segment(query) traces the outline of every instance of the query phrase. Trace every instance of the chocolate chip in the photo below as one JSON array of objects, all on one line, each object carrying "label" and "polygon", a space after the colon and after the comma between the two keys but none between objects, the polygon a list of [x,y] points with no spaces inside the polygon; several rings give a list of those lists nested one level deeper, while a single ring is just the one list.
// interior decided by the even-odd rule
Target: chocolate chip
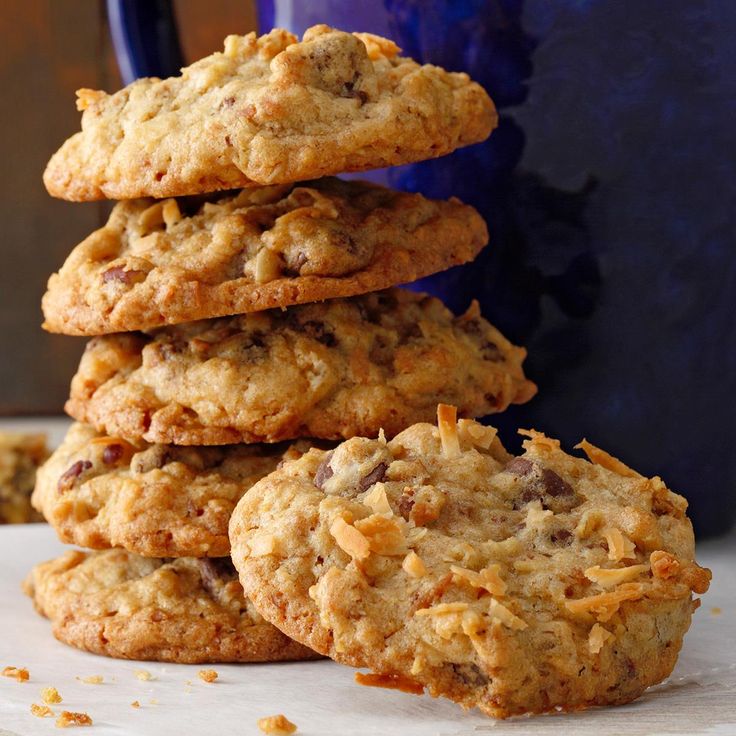
[{"label": "chocolate chip", "polygon": [[328,347],[333,347],[337,344],[337,340],[332,332],[326,326],[323,322],[316,320],[310,320],[301,324],[301,327],[304,332],[322,344]]},{"label": "chocolate chip", "polygon": [[303,266],[307,263],[308,259],[307,255],[303,252],[298,252],[293,264],[293,269],[298,273]]},{"label": "chocolate chip", "polygon": [[415,503],[414,498],[415,492],[413,488],[408,488],[404,490],[398,502],[398,510],[402,517],[407,521],[409,520],[412,509]]},{"label": "chocolate chip", "polygon": [[475,687],[480,687],[485,685],[489,682],[489,678],[482,672],[478,666],[473,663],[462,664],[452,663],[451,666],[454,672],[455,676],[465,684]]},{"label": "chocolate chip", "polygon": [[209,594],[215,597],[218,586],[232,581],[237,579],[237,574],[230,558],[201,558],[198,560],[202,585]]},{"label": "chocolate chip", "polygon": [[145,278],[145,272],[141,270],[134,270],[136,269],[127,270],[122,266],[116,266],[109,269],[102,274],[103,283],[106,283],[114,281],[126,284],[138,283]]},{"label": "chocolate chip", "polygon": [[386,463],[381,462],[358,482],[358,492],[362,492],[366,490],[376,483],[381,481],[385,476],[386,471],[388,467]]},{"label": "chocolate chip", "polygon": [[231,96],[228,97],[223,99],[220,106],[223,107],[227,108],[232,107],[235,101],[235,97]]},{"label": "chocolate chip", "polygon": [[512,459],[503,470],[517,476],[519,489],[512,502],[513,509],[518,510],[530,502],[540,500],[544,510],[552,510],[555,514],[569,511],[582,501],[569,484],[555,472],[525,458],[520,457]]},{"label": "chocolate chip", "polygon": [[526,487],[516,499],[514,499],[513,506],[514,510],[518,510],[530,502],[542,499],[542,494],[537,490],[532,487]]},{"label": "chocolate chip", "polygon": [[117,444],[110,444],[105,447],[102,457],[103,462],[107,465],[114,465],[123,455],[123,445]]},{"label": "chocolate chip", "polygon": [[467,319],[459,322],[459,326],[465,334],[473,335],[477,335],[481,334],[481,327],[480,322],[476,319]]},{"label": "chocolate chip", "polygon": [[570,496],[574,495],[574,491],[572,487],[558,475],[553,471],[546,468],[542,470],[542,481],[546,493],[555,498],[562,496]]},{"label": "chocolate chip", "polygon": [[406,343],[411,340],[416,339],[422,338],[423,334],[420,327],[417,323],[412,323],[407,328],[402,330],[399,339],[399,343],[402,344]]},{"label": "chocolate chip", "polygon": [[534,463],[522,457],[518,457],[511,460],[504,468],[504,472],[508,472],[520,476],[525,476],[531,473],[534,468]]},{"label": "chocolate chip", "polygon": [[334,472],[329,464],[333,454],[332,452],[328,452],[324,457],[317,469],[314,478],[314,484],[322,491],[325,482],[333,476]]},{"label": "chocolate chip", "polygon": [[551,542],[559,546],[566,546],[571,544],[573,535],[569,530],[565,529],[558,529],[551,534],[550,537]]},{"label": "chocolate chip", "polygon": [[59,491],[63,493],[69,490],[73,487],[75,482],[84,471],[92,467],[92,463],[87,460],[78,460],[60,476],[57,487]]},{"label": "chocolate chip", "polygon": [[489,361],[498,362],[502,357],[502,353],[496,344],[490,341],[484,341],[480,348],[482,359]]}]

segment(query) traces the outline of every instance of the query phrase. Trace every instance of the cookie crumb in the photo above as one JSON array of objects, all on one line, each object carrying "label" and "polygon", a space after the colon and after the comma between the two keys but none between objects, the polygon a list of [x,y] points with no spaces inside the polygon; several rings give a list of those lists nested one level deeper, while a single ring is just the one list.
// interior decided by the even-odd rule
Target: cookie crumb
[{"label": "cookie crumb", "polygon": [[137,709],[138,709],[142,706],[140,706],[140,702],[137,700],[136,700],[131,703],[131,707]]},{"label": "cookie crumb", "polygon": [[423,694],[424,689],[423,685],[409,678],[400,675],[386,674],[364,673],[358,672],[355,675],[355,682],[360,685],[371,687],[378,687],[388,689],[394,689],[406,693],[418,695]]},{"label": "cookie crumb", "polygon": [[153,698],[149,700],[149,704],[154,705],[158,705],[159,703],[159,701],[157,699]]},{"label": "cookie crumb", "polygon": [[79,677],[75,678],[79,681],[85,684],[102,684],[104,680],[103,676],[99,675],[90,675],[92,676]]},{"label": "cookie crumb", "polygon": [[205,682],[211,683],[216,681],[218,677],[218,673],[214,670],[210,669],[204,670],[199,670],[198,677]]},{"label": "cookie crumb", "polygon": [[139,669],[134,672],[135,676],[138,680],[145,681],[152,681],[156,679],[148,670]]},{"label": "cookie crumb", "polygon": [[81,712],[62,711],[61,715],[56,719],[56,728],[63,728],[79,726],[92,726],[93,722],[91,718],[88,714]]},{"label": "cookie crumb", "polygon": [[35,703],[31,705],[30,710],[31,714],[37,717],[42,718],[49,717],[53,717],[54,715],[53,711],[46,705],[39,705]]},{"label": "cookie crumb", "polygon": [[271,736],[289,736],[297,731],[297,726],[281,714],[276,715],[262,718],[257,721],[257,725],[262,732]]},{"label": "cookie crumb", "polygon": [[24,668],[20,668],[13,666],[6,666],[2,671],[2,676],[17,680],[19,682],[27,682],[30,678],[29,671]]},{"label": "cookie crumb", "polygon": [[57,689],[53,687],[47,687],[42,689],[40,693],[42,699],[44,703],[49,704],[57,704],[62,702],[62,698]]},{"label": "cookie crumb", "polygon": [[721,615],[722,611],[721,607],[713,606],[715,607],[711,607],[710,611],[711,615],[716,616],[717,616]]}]

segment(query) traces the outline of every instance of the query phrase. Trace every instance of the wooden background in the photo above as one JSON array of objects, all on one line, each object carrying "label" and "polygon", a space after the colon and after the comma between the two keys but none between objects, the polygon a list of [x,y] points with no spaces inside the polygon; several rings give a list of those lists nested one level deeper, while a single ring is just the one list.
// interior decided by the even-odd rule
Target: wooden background
[{"label": "wooden background", "polygon": [[[49,274],[61,265],[71,248],[105,221],[110,203],[70,203],[49,198],[40,180],[45,164],[64,139],[79,129],[79,115],[75,107],[75,90],[83,86],[115,91],[120,85],[102,0],[4,0],[0,17],[0,93],[2,100],[0,151],[3,175],[0,179],[0,254],[0,415],[60,413],[85,340],[78,338],[50,335],[41,330],[40,300]],[[256,22],[252,3],[240,0],[174,0],[185,56],[190,61],[220,49],[224,35],[254,30]]]}]

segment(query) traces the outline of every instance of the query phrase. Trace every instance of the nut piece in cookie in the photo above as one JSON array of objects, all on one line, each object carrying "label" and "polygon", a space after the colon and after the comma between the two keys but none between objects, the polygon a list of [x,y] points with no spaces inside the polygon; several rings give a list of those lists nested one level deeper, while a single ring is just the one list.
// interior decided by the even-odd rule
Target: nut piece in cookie
[{"label": "nut piece in cookie", "polygon": [[[581,444],[591,461],[565,453],[558,442],[536,431],[524,431],[523,453],[516,458],[503,449],[495,429],[458,417],[454,407],[440,405],[437,426],[416,423],[390,440],[353,437],[329,452],[314,449],[258,482],[239,503],[230,522],[231,553],[245,590],[262,616],[297,640],[342,663],[373,671],[357,678],[360,683],[444,696],[497,717],[628,702],[671,673],[695,608],[694,595],[707,591],[711,573],[694,562],[694,540],[684,498],[671,492],[659,478],[645,478],[589,443]],[[260,539],[274,540],[265,551]]]},{"label": "nut piece in cookie", "polygon": [[482,317],[475,301],[463,316],[455,316],[435,298],[401,289],[391,289],[359,296],[161,328],[152,332],[108,335],[90,340],[73,382],[66,412],[102,432],[129,440],[178,445],[213,445],[280,441],[298,437],[333,439],[355,436],[376,436],[382,428],[390,437],[415,422],[433,419],[437,398],[457,404],[460,416],[480,416],[505,410],[511,403],[524,403],[536,393],[536,386],[525,377],[522,366],[527,351],[514,345]]},{"label": "nut piece in cookie", "polygon": [[[169,560],[142,557],[117,549],[94,553],[70,551],[59,558],[36,566],[24,584],[25,591],[33,600],[36,609],[50,620],[55,638],[73,647],[117,658],[186,663],[261,662],[317,658],[317,654],[287,637],[262,619],[245,597],[229,559],[211,560],[184,558]],[[136,678],[142,680],[156,679],[143,669],[135,671]],[[204,678],[216,679],[214,670],[203,670]]]},{"label": "nut piece in cookie", "polygon": [[486,139],[498,122],[495,107],[485,91],[464,73],[453,73],[399,56],[400,49],[390,41],[370,34],[351,34],[318,24],[305,32],[302,40],[279,28],[265,35],[228,36],[223,50],[184,68],[180,77],[139,79],[113,95],[85,88],[78,92],[78,109],[82,111],[82,130],[66,141],[49,162],[43,177],[46,188],[54,196],[76,201],[181,196],[259,184],[278,184],[435,158]]}]

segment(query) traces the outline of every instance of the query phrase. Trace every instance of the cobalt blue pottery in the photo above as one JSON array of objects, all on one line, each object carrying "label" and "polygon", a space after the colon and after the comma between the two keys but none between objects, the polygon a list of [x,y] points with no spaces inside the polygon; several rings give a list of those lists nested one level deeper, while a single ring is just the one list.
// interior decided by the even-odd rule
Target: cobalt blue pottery
[{"label": "cobalt blue pottery", "polygon": [[[561,439],[568,449],[584,436],[645,474],[660,474],[673,489],[687,496],[698,533],[724,533],[736,518],[736,457],[729,431],[736,423],[736,214],[733,125],[736,114],[736,58],[731,47],[736,8],[724,0],[655,0],[645,3],[616,0],[364,0],[360,3],[334,0],[259,0],[261,30],[281,25],[297,33],[321,21],[346,30],[370,31],[391,37],[414,59],[468,72],[488,90],[501,112],[500,125],[488,141],[443,158],[371,174],[390,185],[436,197],[457,196],[479,209],[488,221],[492,242],[476,262],[418,282],[415,287],[437,294],[457,312],[478,298],[485,315],[512,339],[528,348],[527,374],[539,384],[540,394],[530,403],[490,419],[513,446],[515,427],[535,427]],[[125,82],[142,75],[168,76],[182,63],[170,3],[107,0],[114,40]]]}]

